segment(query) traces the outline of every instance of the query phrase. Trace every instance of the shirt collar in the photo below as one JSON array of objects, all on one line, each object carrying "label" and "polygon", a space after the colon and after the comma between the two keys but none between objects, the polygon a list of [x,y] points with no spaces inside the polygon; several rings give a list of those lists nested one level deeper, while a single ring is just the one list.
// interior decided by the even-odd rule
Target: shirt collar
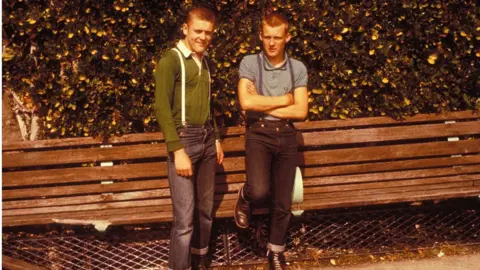
[{"label": "shirt collar", "polygon": [[263,50],[260,54],[263,59],[264,67],[267,70],[276,70],[280,69],[281,70],[285,70],[287,69],[287,65],[286,65],[288,58],[288,56],[285,51],[285,57],[284,61],[280,66],[276,67],[270,63],[270,62],[266,56],[264,55]]},{"label": "shirt collar", "polygon": [[[184,40],[179,40],[179,42],[177,44],[177,48],[181,51],[185,58],[187,58],[192,55],[193,52],[185,45]],[[205,51],[204,50],[202,57],[204,56],[208,56],[208,53]]]}]

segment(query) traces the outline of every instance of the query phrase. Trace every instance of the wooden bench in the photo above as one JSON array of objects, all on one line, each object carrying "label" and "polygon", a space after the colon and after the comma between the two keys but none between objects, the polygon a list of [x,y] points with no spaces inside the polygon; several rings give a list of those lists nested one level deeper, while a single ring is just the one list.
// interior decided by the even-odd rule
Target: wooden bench
[{"label": "wooden bench", "polygon": [[[378,117],[343,120],[329,120],[294,124],[303,134],[298,138],[301,146],[299,158],[304,179],[304,202],[294,205],[294,210],[300,209],[307,210],[405,202],[476,196],[480,195],[480,116],[467,111],[434,115],[417,115],[400,122],[387,117]],[[25,142],[3,145],[3,226],[13,226],[56,223],[92,224],[102,231],[109,225],[132,224],[170,221],[172,217],[167,177],[166,148],[160,133],[143,133],[110,138],[107,144],[96,138],[78,138]],[[224,165],[218,168],[216,183],[215,212],[216,217],[232,217],[237,192],[245,180],[244,151],[244,127],[232,127],[225,130],[224,149],[226,153]],[[256,209],[260,213],[266,209]]]}]

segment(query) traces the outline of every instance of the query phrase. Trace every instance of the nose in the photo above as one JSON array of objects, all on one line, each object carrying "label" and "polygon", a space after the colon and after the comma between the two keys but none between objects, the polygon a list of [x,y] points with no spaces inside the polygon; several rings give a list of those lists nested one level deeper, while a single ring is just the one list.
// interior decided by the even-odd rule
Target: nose
[{"label": "nose", "polygon": [[274,45],[274,40],[273,39],[269,39],[269,45],[272,46]]},{"label": "nose", "polygon": [[199,37],[201,40],[205,40],[206,39],[206,35],[205,32],[202,32]]}]

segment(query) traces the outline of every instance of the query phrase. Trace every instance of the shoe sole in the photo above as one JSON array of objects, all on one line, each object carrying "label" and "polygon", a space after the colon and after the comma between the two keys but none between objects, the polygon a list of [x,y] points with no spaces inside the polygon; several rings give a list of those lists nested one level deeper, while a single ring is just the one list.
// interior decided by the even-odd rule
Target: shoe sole
[{"label": "shoe sole", "polygon": [[240,189],[239,190],[237,194],[237,198],[234,209],[234,219],[237,227],[244,229],[248,228],[250,226],[242,226],[238,223],[237,218],[235,214],[237,207],[237,205],[239,201],[241,195],[240,193],[243,187]]}]

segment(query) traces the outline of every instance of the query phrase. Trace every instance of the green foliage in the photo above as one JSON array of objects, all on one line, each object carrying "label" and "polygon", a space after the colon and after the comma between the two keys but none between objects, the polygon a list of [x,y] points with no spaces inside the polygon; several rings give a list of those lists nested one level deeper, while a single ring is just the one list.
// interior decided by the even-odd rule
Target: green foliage
[{"label": "green foliage", "polygon": [[4,0],[3,5],[3,76],[4,88],[16,91],[28,108],[40,114],[45,122],[45,135],[49,138],[102,135],[107,136],[157,130],[153,107],[154,91],[153,73],[156,62],[164,51],[172,47],[181,36],[179,31],[187,7],[200,2],[208,4],[218,11],[217,29],[210,54],[214,75],[213,100],[220,122],[226,125],[234,125],[240,123],[236,100],[236,87],[238,79],[238,66],[243,56],[260,51],[258,28],[262,12],[281,11],[290,17],[292,39],[288,46],[289,54],[305,63],[309,71],[309,120],[384,115],[399,118],[421,112],[472,109],[480,105],[479,61],[480,55],[480,30],[474,1],[402,1],[316,1],[312,0],[292,1],[217,0],[205,1],[73,0],[69,1],[23,0]]}]

